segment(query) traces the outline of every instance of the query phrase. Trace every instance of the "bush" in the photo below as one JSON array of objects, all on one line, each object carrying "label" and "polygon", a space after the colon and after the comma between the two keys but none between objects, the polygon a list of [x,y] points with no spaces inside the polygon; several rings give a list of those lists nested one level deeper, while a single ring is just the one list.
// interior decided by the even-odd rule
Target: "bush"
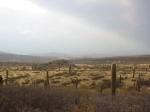
[{"label": "bush", "polygon": [[61,87],[34,87],[36,86],[22,87],[9,86],[7,87],[1,87],[0,90],[0,112],[24,112],[22,111],[31,112],[149,112],[150,108],[150,95],[148,94],[133,95],[129,94],[126,95],[122,94],[118,94],[117,93],[115,97],[113,97],[109,94],[104,94],[100,95],[100,94],[95,92],[83,89],[73,89]]}]

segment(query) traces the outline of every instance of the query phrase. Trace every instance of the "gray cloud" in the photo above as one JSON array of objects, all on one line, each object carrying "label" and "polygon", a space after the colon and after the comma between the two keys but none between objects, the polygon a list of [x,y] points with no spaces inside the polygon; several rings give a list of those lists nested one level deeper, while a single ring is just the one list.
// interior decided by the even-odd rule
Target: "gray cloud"
[{"label": "gray cloud", "polygon": [[[0,50],[12,51],[26,54],[30,53],[51,52],[77,53],[111,53],[119,51],[125,51],[139,53],[148,53],[150,39],[149,34],[150,25],[149,20],[150,15],[148,11],[149,11],[149,1],[147,0],[144,1],[138,0],[77,0],[32,0],[32,3],[36,4],[47,12],[43,14],[37,14],[6,9],[4,11],[0,10],[0,41],[2,46]],[[10,47],[6,46],[9,43]]]},{"label": "gray cloud", "polygon": [[124,0],[120,0],[120,2],[116,0],[106,0],[106,2],[103,1],[105,0],[95,0],[94,4],[89,1],[91,0],[77,0],[78,2],[79,3],[73,2],[76,0],[54,0],[56,1],[50,0],[46,0],[38,1],[36,0],[37,3],[39,3],[48,9],[53,9],[58,11],[63,12],[67,14],[72,16],[76,16],[79,18],[83,19],[83,21],[88,23],[97,27],[102,27],[105,29],[107,29],[115,32],[126,37],[131,39],[131,38],[136,41],[140,40],[142,42],[146,42],[147,44],[149,33],[150,23],[149,21],[150,15],[148,11],[150,10],[150,1],[146,0],[143,1],[139,0],[126,0],[131,2],[130,3],[130,4],[125,3]]}]

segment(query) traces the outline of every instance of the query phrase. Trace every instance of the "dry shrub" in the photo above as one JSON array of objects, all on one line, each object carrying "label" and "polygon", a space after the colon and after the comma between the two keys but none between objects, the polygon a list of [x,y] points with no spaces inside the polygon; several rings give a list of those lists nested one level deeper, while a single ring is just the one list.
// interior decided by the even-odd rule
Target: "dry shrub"
[{"label": "dry shrub", "polygon": [[131,79],[131,81],[136,82],[136,79]]},{"label": "dry shrub", "polygon": [[64,72],[60,73],[54,74],[54,76],[62,76],[68,74],[67,72]]},{"label": "dry shrub", "polygon": [[80,89],[89,89],[89,86],[86,84],[81,84],[80,87]]},{"label": "dry shrub", "polygon": [[55,77],[52,79],[50,80],[61,79],[61,77],[60,77]]},{"label": "dry shrub", "polygon": [[36,84],[44,83],[44,79],[37,79],[36,82]]},{"label": "dry shrub", "polygon": [[111,94],[105,94],[99,95],[101,94],[85,89],[75,89],[60,87],[62,88],[56,87],[44,87],[46,88],[38,87],[32,87],[34,86],[28,87],[21,87],[9,86],[7,87],[1,87],[0,90],[0,112],[24,112],[22,111],[31,112],[149,112],[150,108],[150,94],[145,94],[135,95],[138,93],[132,94],[130,94],[126,95],[122,93],[121,94],[117,93],[115,97],[112,97]]},{"label": "dry shrub", "polygon": [[52,83],[59,83],[61,82],[57,80],[53,80],[53,81],[50,82]]},{"label": "dry shrub", "polygon": [[105,77],[103,76],[95,76],[97,77],[93,77],[92,80],[97,80]]},{"label": "dry shrub", "polygon": [[30,82],[29,78],[28,80],[27,78],[24,83],[25,84],[29,84]]},{"label": "dry shrub", "polygon": [[37,74],[41,72],[36,71],[35,72],[31,72]]},{"label": "dry shrub", "polygon": [[69,81],[67,82],[62,83],[63,86],[68,85],[71,83]]},{"label": "dry shrub", "polygon": [[143,80],[140,82],[141,86],[145,86],[150,87],[150,80]]},{"label": "dry shrub", "polygon": [[98,76],[99,74],[90,73],[91,76]]}]

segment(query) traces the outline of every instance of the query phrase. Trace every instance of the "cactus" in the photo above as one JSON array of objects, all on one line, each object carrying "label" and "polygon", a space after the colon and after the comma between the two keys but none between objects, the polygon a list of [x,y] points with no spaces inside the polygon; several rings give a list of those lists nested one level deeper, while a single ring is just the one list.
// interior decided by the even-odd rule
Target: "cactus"
[{"label": "cactus", "polygon": [[69,74],[71,74],[71,66],[69,66]]},{"label": "cactus", "polygon": [[49,86],[49,78],[48,71],[46,71],[46,81],[44,83],[45,86]]},{"label": "cactus", "polygon": [[137,84],[137,91],[140,92],[140,81],[141,83],[140,78],[140,74],[138,75]]},{"label": "cactus", "polygon": [[120,73],[120,79],[119,77],[120,80],[120,84],[121,82],[121,75]]},{"label": "cactus", "polygon": [[136,83],[133,83],[133,87],[135,88],[136,91]]},{"label": "cactus", "polygon": [[115,96],[116,92],[116,64],[113,63],[111,66],[111,91],[113,96]]},{"label": "cactus", "polygon": [[5,85],[7,85],[8,77],[9,73],[7,69],[6,71],[6,76],[5,81]]},{"label": "cactus", "polygon": [[133,77],[134,79],[135,71],[135,67],[133,65]]},{"label": "cactus", "polygon": [[6,71],[6,79],[8,79],[8,78],[9,73],[7,69]]},{"label": "cactus", "polygon": [[3,79],[1,75],[0,77],[0,85],[4,84],[3,83]]},{"label": "cactus", "polygon": [[78,86],[79,81],[77,77],[76,79],[76,89]]}]

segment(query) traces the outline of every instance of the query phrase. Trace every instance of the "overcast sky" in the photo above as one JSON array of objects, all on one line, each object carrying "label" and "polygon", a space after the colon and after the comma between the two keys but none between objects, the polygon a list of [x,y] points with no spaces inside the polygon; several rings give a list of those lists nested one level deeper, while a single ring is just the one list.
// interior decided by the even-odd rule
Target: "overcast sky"
[{"label": "overcast sky", "polygon": [[90,54],[94,53],[101,54],[132,53],[143,54],[150,54],[150,4],[150,0],[0,0],[0,51],[11,52],[13,53],[24,54],[49,53],[52,52],[72,54]]}]

